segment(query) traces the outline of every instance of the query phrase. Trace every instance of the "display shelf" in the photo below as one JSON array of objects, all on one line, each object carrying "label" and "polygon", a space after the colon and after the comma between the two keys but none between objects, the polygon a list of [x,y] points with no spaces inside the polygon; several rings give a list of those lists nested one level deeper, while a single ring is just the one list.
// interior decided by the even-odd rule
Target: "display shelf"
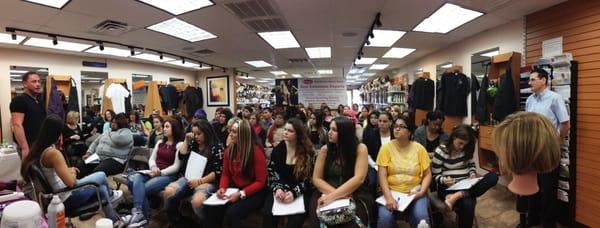
[{"label": "display shelf", "polygon": [[494,129],[494,126],[480,126],[479,136],[478,141],[479,151],[478,149],[479,162],[479,166],[483,169],[500,175],[498,162],[498,158],[493,145],[491,136]]}]

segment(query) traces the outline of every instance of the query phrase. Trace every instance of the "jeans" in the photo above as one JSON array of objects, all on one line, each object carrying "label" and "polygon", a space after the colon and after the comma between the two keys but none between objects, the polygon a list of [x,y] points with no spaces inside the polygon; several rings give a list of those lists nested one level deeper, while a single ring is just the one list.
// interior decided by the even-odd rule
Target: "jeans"
[{"label": "jeans", "polygon": [[247,217],[252,213],[260,210],[263,205],[264,201],[265,193],[264,189],[250,196],[245,199],[240,199],[234,203],[227,203],[226,205],[212,206],[206,205],[207,218],[205,227],[222,227],[223,221],[224,220],[228,227],[235,228],[252,227],[254,224],[247,224],[243,222],[243,219]]},{"label": "jeans", "polygon": [[[164,207],[168,214],[169,220],[175,220],[179,213],[178,208],[180,201],[184,198],[193,195],[194,197],[198,194],[204,194],[206,200],[213,193],[216,191],[216,185],[210,183],[207,188],[203,188],[197,187],[193,189],[187,186],[188,179],[184,177],[180,177],[179,179],[175,181],[177,187],[175,193],[170,197],[164,199]],[[194,212],[200,219],[204,219],[206,217],[203,208],[205,206],[195,207],[192,203],[192,208]]]},{"label": "jeans", "polygon": [[[101,199],[102,200],[107,202],[107,206],[102,207],[106,217],[114,221],[118,218],[117,214],[113,211],[113,207],[111,203],[111,199],[109,195],[109,190],[106,175],[102,172],[96,172],[81,179],[76,180],[76,186],[80,186],[86,184],[91,184],[91,183],[99,185],[99,191]],[[82,206],[87,203],[91,198],[96,199],[97,198],[95,189],[91,187],[85,187],[78,190],[71,192],[71,194],[63,203],[66,208],[74,208]]]},{"label": "jeans", "polygon": [[146,195],[156,194],[162,191],[168,184],[176,179],[178,175],[159,176],[151,177],[148,175],[139,173],[135,173],[128,176],[128,186],[132,194],[133,198],[133,206],[143,211],[146,218],[149,218],[149,214],[150,210],[148,201]]},{"label": "jeans", "polygon": [[108,158],[110,159],[105,159],[101,161],[101,162],[97,164],[92,164],[94,163],[89,164],[81,163],[78,167],[79,171],[77,175],[77,178],[83,178],[88,175],[99,171],[104,172],[105,175],[108,176],[119,174],[123,172],[124,168],[124,164],[123,164],[119,162],[114,159]]},{"label": "jeans", "polygon": [[548,173],[538,174],[538,183],[540,191],[537,193],[529,197],[529,203],[530,207],[529,211],[528,222],[531,225],[535,225],[540,224],[540,219],[544,228],[551,227],[556,227],[557,219],[557,209],[558,205],[557,200],[558,183],[559,175],[559,166],[557,168]]},{"label": "jeans", "polygon": [[[412,228],[416,228],[421,220],[426,220],[427,224],[431,224],[429,217],[429,209],[428,211],[429,200],[426,195],[418,199],[414,200],[409,207],[407,207],[404,213],[408,213],[408,222]],[[398,211],[392,211],[388,210],[385,206],[379,204],[378,209],[378,218],[377,227],[381,228],[396,227],[395,216],[403,212]]]},{"label": "jeans", "polygon": [[[498,176],[494,173],[490,172],[485,174],[481,180],[469,190],[462,192],[466,194],[464,194],[462,199],[458,200],[455,204],[456,212],[458,216],[458,227],[464,228],[468,227],[468,228],[472,227],[475,215],[476,198],[484,194],[488,190],[497,184],[498,180]],[[440,188],[438,191],[438,195],[441,200],[445,199],[446,195],[454,193],[456,191],[447,191],[445,187],[443,189],[440,184]]]}]

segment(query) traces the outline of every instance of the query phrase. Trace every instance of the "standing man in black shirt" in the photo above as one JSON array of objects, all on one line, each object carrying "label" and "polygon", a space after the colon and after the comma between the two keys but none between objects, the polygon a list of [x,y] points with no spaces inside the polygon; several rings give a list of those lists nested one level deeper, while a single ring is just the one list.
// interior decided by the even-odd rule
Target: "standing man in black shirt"
[{"label": "standing man in black shirt", "polygon": [[39,75],[35,72],[26,72],[22,77],[22,79],[24,90],[24,94],[18,96],[13,99],[10,104],[11,118],[11,124],[15,141],[16,141],[20,148],[22,160],[28,155],[30,146],[32,145],[38,135],[39,129],[46,115],[46,111],[43,102],[40,98],[41,88],[41,80]]}]

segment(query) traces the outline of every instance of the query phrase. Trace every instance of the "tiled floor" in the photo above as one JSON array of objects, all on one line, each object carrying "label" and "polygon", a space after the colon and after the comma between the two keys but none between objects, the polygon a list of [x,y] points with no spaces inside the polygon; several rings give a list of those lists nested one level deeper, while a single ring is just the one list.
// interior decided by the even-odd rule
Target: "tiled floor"
[{"label": "tiled floor", "polygon": [[[476,219],[477,227],[487,228],[490,227],[516,227],[518,223],[518,214],[515,210],[515,205],[516,197],[508,191],[505,187],[498,185],[479,198],[476,209]],[[166,226],[165,217],[161,215],[158,211],[153,211],[153,217],[150,223],[150,228],[162,228]],[[96,220],[102,217],[102,215],[97,215],[86,221],[79,221],[76,219],[72,220],[77,228],[93,228]],[[445,227],[456,227],[455,218],[456,217],[453,212],[449,212],[444,215],[444,223]],[[260,224],[260,216],[256,215],[248,219],[248,223]],[[127,192],[127,187],[121,187],[126,193],[126,200],[130,200],[130,196]],[[405,223],[400,223],[397,227],[410,227]]]}]

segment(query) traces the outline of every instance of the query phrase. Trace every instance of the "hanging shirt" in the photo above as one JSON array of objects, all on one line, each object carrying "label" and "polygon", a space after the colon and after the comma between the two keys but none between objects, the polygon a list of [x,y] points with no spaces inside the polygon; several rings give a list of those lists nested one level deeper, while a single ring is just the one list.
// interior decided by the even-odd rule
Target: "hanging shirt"
[{"label": "hanging shirt", "polygon": [[434,99],[435,91],[435,86],[433,80],[425,78],[419,78],[414,81],[413,86],[413,103],[415,108],[429,111],[433,110]]},{"label": "hanging shirt", "polygon": [[106,93],[106,97],[110,98],[111,100],[114,111],[117,114],[121,113],[125,113],[125,98],[129,96],[129,91],[126,90],[122,85],[118,84],[112,84],[107,88]]},{"label": "hanging shirt", "polygon": [[467,76],[462,73],[458,72],[453,72],[451,73],[445,73],[442,75],[441,88],[442,97],[441,102],[441,111],[443,111],[445,115],[450,116],[467,116],[467,97],[470,91],[470,85]]}]

